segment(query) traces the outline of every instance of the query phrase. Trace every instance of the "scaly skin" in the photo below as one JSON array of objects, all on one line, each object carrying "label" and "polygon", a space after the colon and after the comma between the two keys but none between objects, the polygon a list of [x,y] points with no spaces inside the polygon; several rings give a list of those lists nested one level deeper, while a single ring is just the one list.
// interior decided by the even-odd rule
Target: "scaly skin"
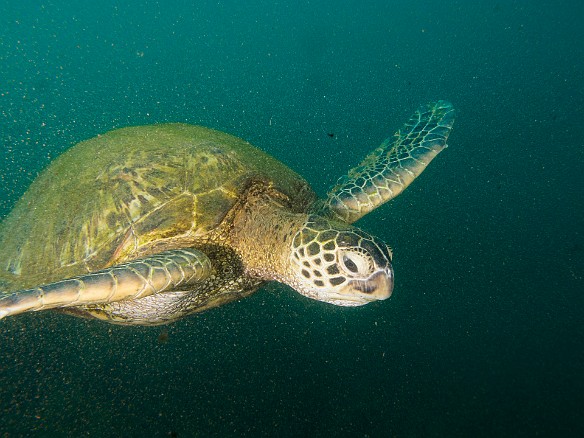
[{"label": "scaly skin", "polygon": [[74,307],[128,300],[137,300],[167,291],[190,287],[208,277],[212,270],[210,261],[204,253],[195,249],[183,249],[169,251],[115,266],[111,268],[45,285],[0,296],[0,318],[25,312],[68,307]]},{"label": "scaly skin", "polygon": [[451,104],[445,101],[440,101],[420,107],[404,126],[364,159],[361,164],[350,170],[346,176],[341,177],[329,193],[324,209],[330,211],[341,220],[352,223],[371,211],[400,194],[426,167],[438,153],[446,147],[446,142],[454,121],[454,110]]},{"label": "scaly skin", "polygon": [[256,198],[252,196],[249,204],[235,216],[228,244],[239,254],[249,276],[263,280],[274,280],[288,285],[301,294],[310,298],[342,306],[355,306],[389,298],[393,288],[393,270],[391,264],[391,251],[383,242],[365,232],[340,221],[306,213],[292,213],[289,209],[270,198],[260,196]]}]

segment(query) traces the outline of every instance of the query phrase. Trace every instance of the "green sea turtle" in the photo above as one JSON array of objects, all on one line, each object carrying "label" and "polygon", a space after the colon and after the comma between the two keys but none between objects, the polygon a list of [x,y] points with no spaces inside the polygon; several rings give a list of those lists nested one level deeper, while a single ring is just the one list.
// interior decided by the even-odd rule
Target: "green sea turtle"
[{"label": "green sea turtle", "polygon": [[56,159],[34,182],[0,226],[0,316],[50,309],[120,324],[151,325],[161,324],[250,295],[266,281],[279,281],[310,298],[342,306],[357,306],[390,297],[394,282],[390,249],[380,240],[350,225],[406,188],[444,147],[454,120],[454,111],[449,102],[439,101],[419,108],[405,125],[333,186],[326,200],[318,200],[307,182],[285,165],[238,138],[206,128],[182,124],[167,124],[122,128],[78,144]]}]

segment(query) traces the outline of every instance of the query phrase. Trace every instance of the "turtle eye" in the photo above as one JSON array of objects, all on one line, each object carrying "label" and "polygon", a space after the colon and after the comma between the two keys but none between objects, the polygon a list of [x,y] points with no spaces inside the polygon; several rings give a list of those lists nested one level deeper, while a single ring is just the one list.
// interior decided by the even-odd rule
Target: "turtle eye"
[{"label": "turtle eye", "polygon": [[371,270],[372,263],[371,258],[364,254],[360,252],[352,251],[342,251],[340,255],[340,264],[344,271],[349,274],[360,275],[364,276],[369,274]]},{"label": "turtle eye", "polygon": [[345,268],[349,270],[351,272],[356,273],[358,272],[358,268],[354,261],[349,257],[346,255],[344,255],[342,260]]}]

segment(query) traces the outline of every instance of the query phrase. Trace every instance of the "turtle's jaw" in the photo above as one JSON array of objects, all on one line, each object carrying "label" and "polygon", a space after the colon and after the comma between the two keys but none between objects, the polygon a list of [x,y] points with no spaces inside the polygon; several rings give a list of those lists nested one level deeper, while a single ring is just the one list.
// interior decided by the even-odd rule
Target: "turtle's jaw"
[{"label": "turtle's jaw", "polygon": [[323,301],[339,306],[353,307],[358,306],[362,306],[375,301],[384,300],[388,299],[392,294],[394,283],[393,269],[390,266],[388,269],[377,272],[366,279],[362,280],[352,280],[342,287],[337,290],[329,291],[321,291],[318,295],[318,300]]}]

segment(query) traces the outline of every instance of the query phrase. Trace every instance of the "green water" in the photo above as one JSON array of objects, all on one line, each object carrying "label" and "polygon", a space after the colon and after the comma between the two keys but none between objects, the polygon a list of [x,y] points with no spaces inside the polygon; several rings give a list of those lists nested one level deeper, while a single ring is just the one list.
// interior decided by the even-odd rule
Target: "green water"
[{"label": "green water", "polygon": [[359,308],[339,308],[305,299],[286,287],[273,284],[247,299],[162,328],[119,327],[45,312],[0,321],[0,436],[181,436],[353,436],[357,437],[500,436],[581,436],[584,405],[584,171],[584,35],[582,2],[503,1],[270,1],[102,1],[91,7],[80,1],[0,2],[0,214],[4,217],[41,169],[74,143],[117,127],[171,121],[206,125],[245,138],[303,174],[321,195],[347,169],[401,125],[419,104],[436,99],[451,99],[459,114],[448,147],[404,194],[357,223],[394,247],[395,289],[391,300]]}]

